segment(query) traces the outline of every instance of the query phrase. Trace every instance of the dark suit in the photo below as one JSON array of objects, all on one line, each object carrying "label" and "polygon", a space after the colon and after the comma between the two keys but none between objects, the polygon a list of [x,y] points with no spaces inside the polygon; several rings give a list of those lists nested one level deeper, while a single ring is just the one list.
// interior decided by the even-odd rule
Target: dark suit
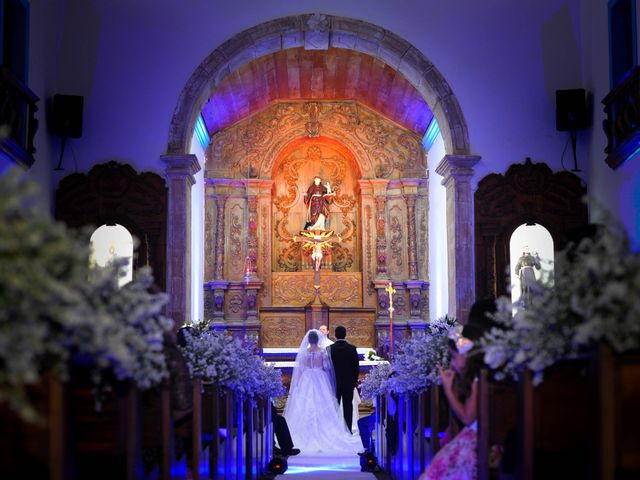
[{"label": "dark suit", "polygon": [[289,452],[293,449],[294,445],[291,436],[286,420],[282,415],[278,414],[274,406],[272,404],[272,420],[274,427],[274,432],[280,449],[285,453]]},{"label": "dark suit", "polygon": [[347,426],[350,432],[352,427],[353,405],[353,391],[356,386],[359,372],[359,358],[357,352],[356,347],[343,340],[338,340],[329,347],[336,378],[336,395],[338,402],[342,402],[344,411],[344,415]]}]

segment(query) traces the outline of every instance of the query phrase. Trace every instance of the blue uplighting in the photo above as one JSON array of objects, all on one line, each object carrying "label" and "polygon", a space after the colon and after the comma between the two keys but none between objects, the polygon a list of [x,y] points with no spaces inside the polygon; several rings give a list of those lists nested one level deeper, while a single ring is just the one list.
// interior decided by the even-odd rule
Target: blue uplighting
[{"label": "blue uplighting", "polygon": [[440,129],[435,117],[433,117],[425,134],[423,140],[423,145],[427,151],[429,151],[436,139],[440,133]]},{"label": "blue uplighting", "polygon": [[[351,473],[360,472],[360,467],[359,458],[355,456],[314,456],[290,457],[287,472],[282,476],[286,477],[291,475],[328,474],[328,472]],[[279,475],[277,478],[281,478]]]},{"label": "blue uplighting", "polygon": [[197,137],[203,149],[206,150],[206,147],[209,145],[210,141],[209,135],[202,116],[201,114],[198,116],[194,130]]}]

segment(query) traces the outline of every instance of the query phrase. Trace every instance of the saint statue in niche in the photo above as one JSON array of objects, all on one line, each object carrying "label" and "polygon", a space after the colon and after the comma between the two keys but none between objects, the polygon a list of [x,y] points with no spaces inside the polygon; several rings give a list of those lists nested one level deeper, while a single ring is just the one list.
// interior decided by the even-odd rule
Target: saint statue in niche
[{"label": "saint statue in niche", "polygon": [[537,253],[531,254],[528,246],[524,246],[522,255],[518,260],[515,267],[515,271],[520,281],[521,287],[521,293],[524,307],[530,305],[534,293],[536,293],[538,283],[536,277],[534,269],[541,270],[541,264],[540,259]]},{"label": "saint statue in niche", "polygon": [[329,213],[329,207],[335,195],[335,191],[332,191],[330,183],[327,181],[323,186],[321,177],[315,175],[313,183],[309,187],[304,197],[304,202],[307,207],[307,216],[304,230],[326,230],[326,226]]}]

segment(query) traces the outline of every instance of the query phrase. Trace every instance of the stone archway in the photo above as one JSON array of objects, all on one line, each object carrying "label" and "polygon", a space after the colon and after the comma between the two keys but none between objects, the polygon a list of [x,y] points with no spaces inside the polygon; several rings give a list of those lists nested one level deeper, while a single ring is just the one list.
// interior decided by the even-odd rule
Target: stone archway
[{"label": "stone archway", "polygon": [[378,26],[359,20],[340,16],[303,14],[281,18],[258,25],[239,33],[214,50],[194,71],[181,92],[171,120],[167,149],[167,155],[183,155],[188,153],[193,129],[200,109],[226,76],[247,63],[261,56],[290,48],[303,47],[307,49],[347,48],[373,56],[399,71],[421,93],[437,119],[445,145],[445,153],[451,155],[468,155],[470,151],[467,126],[459,104],[448,83],[426,56],[404,39]]},{"label": "stone archway", "polygon": [[[472,207],[473,197],[470,190],[470,179],[473,174],[473,167],[481,157],[471,155],[467,126],[460,106],[448,83],[434,65],[417,49],[394,33],[364,21],[332,15],[306,14],[286,17],[263,23],[241,32],[214,50],[194,71],[180,94],[171,120],[166,153],[161,159],[168,165],[170,204],[182,220],[169,214],[168,257],[175,265],[174,274],[168,277],[169,293],[179,311],[186,304],[186,312],[190,311],[188,290],[189,277],[179,274],[189,272],[190,252],[185,245],[189,237],[190,219],[183,213],[190,211],[190,185],[199,167],[194,157],[188,153],[193,130],[201,108],[227,76],[252,61],[268,54],[294,48],[325,50],[329,48],[348,49],[372,56],[401,73],[422,96],[431,109],[439,125],[445,148],[445,155],[435,171],[444,177],[443,183],[447,190],[449,289],[450,314],[464,319],[474,298]],[[376,207],[377,214],[383,215],[386,207],[382,204]]]}]

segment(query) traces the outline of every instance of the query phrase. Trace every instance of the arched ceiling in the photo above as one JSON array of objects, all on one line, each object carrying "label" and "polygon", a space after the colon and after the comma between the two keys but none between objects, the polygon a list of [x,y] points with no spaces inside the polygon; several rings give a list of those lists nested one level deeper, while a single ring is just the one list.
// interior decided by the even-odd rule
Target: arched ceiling
[{"label": "arched ceiling", "polygon": [[306,50],[302,48],[290,48],[262,56],[242,66],[225,77],[205,104],[201,113],[210,136],[277,101],[306,100],[356,100],[410,130],[423,136],[434,115],[423,97],[402,74],[382,61],[369,55],[349,49],[331,48],[324,50]]}]

